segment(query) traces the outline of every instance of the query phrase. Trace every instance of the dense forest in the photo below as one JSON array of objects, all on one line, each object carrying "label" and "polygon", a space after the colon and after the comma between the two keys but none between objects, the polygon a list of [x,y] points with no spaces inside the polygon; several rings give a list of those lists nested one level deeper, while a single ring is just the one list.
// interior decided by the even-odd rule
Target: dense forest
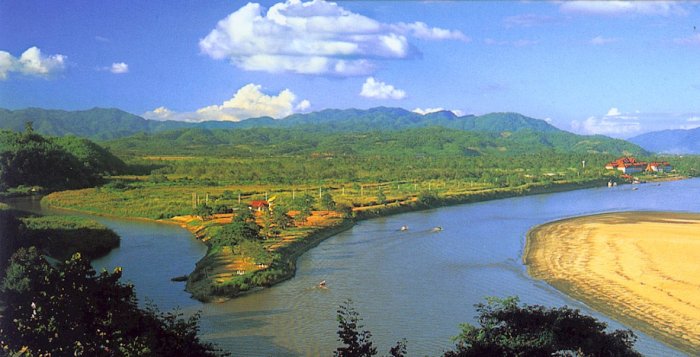
[{"label": "dense forest", "polygon": [[86,139],[71,136],[59,138],[45,137],[34,132],[30,122],[24,132],[0,131],[0,191],[12,189],[33,187],[36,191],[49,190],[70,189],[94,186],[102,181],[102,176],[123,173],[126,169],[125,163],[105,149]]}]

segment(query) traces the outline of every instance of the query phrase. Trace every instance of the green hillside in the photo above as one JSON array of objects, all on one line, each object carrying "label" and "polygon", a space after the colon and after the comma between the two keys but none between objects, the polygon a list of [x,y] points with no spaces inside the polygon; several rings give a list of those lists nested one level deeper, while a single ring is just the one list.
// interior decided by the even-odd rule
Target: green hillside
[{"label": "green hillside", "polygon": [[102,174],[115,174],[124,172],[126,165],[118,158],[96,144],[88,140],[74,137],[67,137],[59,138],[45,137],[35,133],[29,128],[26,132],[19,133],[0,129],[0,191],[23,186],[37,186],[43,189],[50,190],[87,187],[100,183]]},{"label": "green hillside", "polygon": [[183,129],[152,134],[143,133],[130,137],[105,142],[112,150],[120,154],[153,155],[236,156],[243,157],[317,154],[339,156],[357,155],[408,156],[414,155],[469,156],[509,154],[523,154],[541,151],[551,151],[559,153],[603,153],[616,155],[626,153],[637,155],[645,154],[643,149],[627,142],[602,136],[582,136],[562,131],[540,132],[529,130],[494,132],[482,132],[455,130],[439,127],[419,128],[382,132],[377,131],[328,133],[309,131],[302,127],[294,129],[259,128],[234,130]]},{"label": "green hillside", "polygon": [[468,115],[459,117],[448,111],[444,111],[423,115],[398,108],[379,107],[365,110],[355,109],[331,109],[305,114],[296,114],[277,120],[268,117],[256,118],[235,122],[212,121],[197,123],[147,120],[120,110],[96,108],[83,111],[69,111],[32,108],[12,111],[0,108],[0,128],[15,131],[22,131],[26,123],[32,121],[35,131],[44,135],[59,136],[73,135],[96,140],[107,140],[130,136],[139,133],[151,133],[186,128],[219,129],[276,128],[292,128],[303,127],[306,131],[327,132],[348,132],[391,131],[436,126],[452,129],[495,132],[529,130],[544,132],[556,132],[560,130],[541,120],[531,118],[515,113],[494,113],[481,116]]}]

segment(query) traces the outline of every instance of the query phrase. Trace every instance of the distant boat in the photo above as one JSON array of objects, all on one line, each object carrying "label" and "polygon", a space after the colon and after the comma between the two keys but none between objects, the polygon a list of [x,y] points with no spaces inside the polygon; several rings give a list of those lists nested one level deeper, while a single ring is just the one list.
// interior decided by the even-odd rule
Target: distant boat
[{"label": "distant boat", "polygon": [[401,225],[400,231],[407,231],[408,229],[409,228],[405,225],[403,225],[402,227]]},{"label": "distant boat", "polygon": [[634,187],[634,188],[631,189],[633,190],[638,190],[638,187]]},{"label": "distant boat", "polygon": [[321,280],[323,281],[319,282],[318,287],[321,288],[327,288],[327,285],[325,280]]},{"label": "distant boat", "polygon": [[433,232],[439,232],[443,230],[444,229],[440,226],[437,226],[433,228],[432,231]]}]

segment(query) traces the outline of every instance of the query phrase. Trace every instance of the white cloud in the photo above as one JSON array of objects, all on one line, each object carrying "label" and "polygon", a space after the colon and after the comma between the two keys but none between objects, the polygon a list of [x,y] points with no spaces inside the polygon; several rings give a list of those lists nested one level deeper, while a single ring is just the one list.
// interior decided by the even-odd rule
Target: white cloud
[{"label": "white cloud", "polygon": [[414,55],[415,49],[409,44],[408,37],[432,40],[455,40],[468,41],[467,37],[459,31],[433,28],[421,22],[411,23],[385,24],[365,16],[348,11],[335,3],[318,0],[303,2],[299,0],[288,0],[272,5],[265,14],[260,4],[249,3],[218,22],[217,27],[199,42],[200,50],[214,59],[227,59],[241,69],[252,71],[264,71],[273,73],[286,72],[314,75],[357,76],[371,74],[375,69],[374,61],[378,59],[404,59]]},{"label": "white cloud", "polygon": [[700,116],[693,116],[687,119],[685,124],[679,126],[680,129],[690,130],[691,129],[695,129],[700,127]]},{"label": "white cloud", "polygon": [[503,21],[504,25],[508,28],[517,27],[531,27],[555,22],[558,21],[554,18],[549,16],[533,14],[522,14],[506,17]]},{"label": "white cloud", "polygon": [[304,99],[295,106],[295,111],[298,112],[304,112],[308,110],[311,106],[311,102],[305,99]]},{"label": "white cloud", "polygon": [[47,78],[64,70],[66,65],[66,56],[59,54],[46,56],[42,54],[40,49],[36,47],[30,47],[17,58],[13,56],[8,51],[0,51],[0,80],[6,80],[11,72],[17,72],[25,75],[43,77]]},{"label": "white cloud", "polygon": [[162,106],[150,111],[146,112],[141,115],[143,118],[151,120],[185,120],[178,117],[178,113],[175,112],[163,106]]},{"label": "white cloud", "polygon": [[128,73],[129,69],[128,64],[127,64],[123,62],[118,62],[120,63],[113,63],[110,68],[110,72],[116,74],[121,74]]},{"label": "white cloud", "polygon": [[[447,110],[441,107],[436,107],[434,108],[426,108],[424,109],[420,108],[416,108],[411,111],[413,112],[422,115],[444,111],[446,111]],[[457,116],[463,116],[464,112],[460,110],[452,109],[454,110],[448,110]]]},{"label": "white cloud", "polygon": [[616,16],[621,15],[667,16],[676,15],[685,15],[689,12],[677,2],[671,1],[616,1],[618,0],[604,1],[595,0],[591,1],[565,1],[560,3],[559,7],[561,12],[568,13],[590,15]]},{"label": "white cloud", "polygon": [[613,107],[611,108],[610,108],[606,115],[607,116],[620,116],[621,114],[621,113],[618,108],[614,107]]},{"label": "white cloud", "polygon": [[512,41],[504,40],[496,40],[491,38],[487,38],[483,41],[486,45],[505,46],[524,47],[534,45],[540,42],[533,40],[521,39]]},{"label": "white cloud", "polygon": [[422,21],[408,24],[404,23],[399,23],[395,25],[392,25],[392,28],[402,33],[407,33],[416,38],[428,40],[456,40],[465,42],[469,42],[471,39],[460,31],[456,30],[450,30],[434,27],[430,27]]},{"label": "white cloud", "polygon": [[99,36],[95,36],[94,39],[99,42],[109,42],[111,41],[107,38],[102,36],[97,35]]},{"label": "white cloud", "polygon": [[681,45],[700,45],[700,33],[684,38],[678,38],[674,39],[674,43]]},{"label": "white cloud", "polygon": [[14,57],[8,52],[4,51],[0,51],[0,80],[7,80],[9,73],[13,70],[15,61]]},{"label": "white cloud", "polygon": [[261,91],[262,86],[251,83],[241,88],[228,100],[219,105],[212,105],[201,108],[193,112],[178,113],[164,107],[157,108],[142,115],[145,119],[160,120],[175,120],[196,122],[209,120],[228,121],[239,121],[251,118],[267,116],[277,119],[282,118],[297,112],[302,112],[311,107],[311,103],[306,99],[298,102],[295,94],[287,88],[275,95],[267,95]]},{"label": "white cloud", "polygon": [[608,38],[601,36],[596,36],[589,41],[590,44],[595,45],[604,45],[617,42],[619,40],[616,38]]},{"label": "white cloud", "polygon": [[376,99],[391,99],[398,100],[403,99],[406,95],[405,91],[396,88],[392,85],[376,80],[372,77],[368,77],[364,83],[361,90],[360,95],[364,97]]},{"label": "white cloud", "polygon": [[570,123],[573,130],[586,134],[600,134],[618,137],[626,137],[638,133],[642,130],[642,126],[638,116],[622,113],[617,107],[611,107],[605,116],[599,117],[591,116],[584,120],[580,121],[575,120]]}]

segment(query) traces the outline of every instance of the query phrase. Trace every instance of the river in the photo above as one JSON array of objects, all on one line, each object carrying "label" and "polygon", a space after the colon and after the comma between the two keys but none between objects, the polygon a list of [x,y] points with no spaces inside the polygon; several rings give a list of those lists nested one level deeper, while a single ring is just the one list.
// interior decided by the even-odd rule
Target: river
[{"label": "river", "polygon": [[[486,296],[506,297],[516,295],[525,303],[553,306],[570,305],[609,323],[612,328],[625,327],[567,297],[544,282],[531,279],[521,261],[526,232],[533,226],[562,218],[614,211],[649,210],[700,212],[700,179],[647,184],[609,188],[598,188],[497,200],[410,213],[360,222],[350,230],[326,240],[299,259],[296,277],[277,286],[222,303],[202,304],[189,298],[182,283],[172,283],[169,278],[190,272],[206,248],[183,229],[171,225],[98,217],[100,221],[122,236],[122,246],[93,264],[96,268],[123,266],[125,279],[134,283],[140,298],[149,298],[164,310],[179,306],[186,312],[203,311],[201,323],[203,337],[240,356],[271,356],[330,355],[337,345],[336,311],[340,303],[349,298],[364,319],[365,328],[371,330],[381,355],[397,341],[406,337],[409,355],[436,355],[454,346],[450,339],[459,333],[459,323],[474,323],[474,304],[482,302]],[[646,355],[659,356],[684,355],[637,331],[639,338],[635,348]],[[321,279],[328,282],[328,289],[320,289],[315,286]],[[444,227],[442,232],[431,232],[434,226]],[[404,232],[398,230],[403,224],[410,228]]]}]

